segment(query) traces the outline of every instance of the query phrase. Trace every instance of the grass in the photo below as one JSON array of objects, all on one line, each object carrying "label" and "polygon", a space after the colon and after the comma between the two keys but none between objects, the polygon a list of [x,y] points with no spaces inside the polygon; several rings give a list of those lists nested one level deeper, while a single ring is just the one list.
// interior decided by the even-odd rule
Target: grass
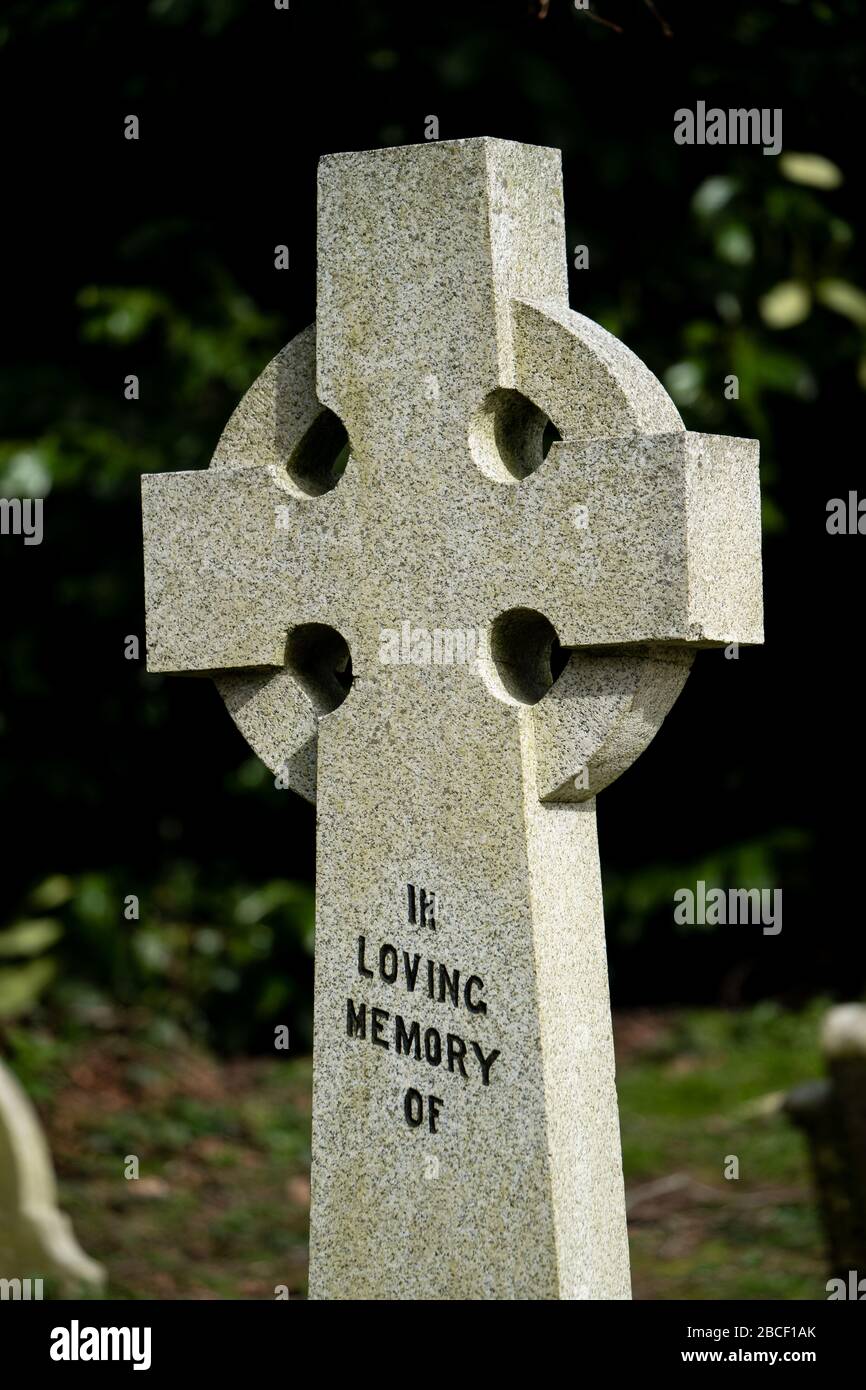
[{"label": "grass", "polygon": [[[145,1026],[62,1043],[46,1034],[18,1031],[13,1037],[13,1066],[43,1114],[57,1167],[62,1201],[84,1249],[109,1271],[108,1297],[125,1299],[272,1299],[280,1286],[293,1298],[306,1295],[309,1194],[311,1064],[309,1059],[266,1058],[223,1061]],[[790,1086],[820,1073],[816,1042],[820,1004],[796,1015],[766,1004],[744,1011],[635,1011],[617,1016],[618,1081],[635,1298],[824,1299],[826,1274],[803,1141],[779,1111],[778,1099]],[[138,1158],[138,1180],[124,1180],[133,1158]],[[734,1157],[740,1176],[725,1178]]]},{"label": "grass", "polygon": [[[87,1042],[65,1051],[66,1063],[43,1055],[36,1090],[58,1172],[62,1203],[85,1250],[108,1270],[107,1297],[124,1299],[272,1299],[281,1285],[292,1298],[306,1294],[309,1197],[311,1060],[307,1059],[219,1061],[185,1044],[172,1048],[114,1034],[97,1044]],[[125,1177],[138,1158],[138,1179]],[[32,1095],[35,1089],[16,1067]]]},{"label": "grass", "polygon": [[827,1276],[803,1138],[779,1111],[780,1099],[792,1085],[821,1073],[816,1043],[821,1004],[795,1015],[764,1003],[745,1012],[687,1011],[659,1016],[624,1017],[615,1032],[623,1044],[618,1080],[635,1297],[673,1299],[824,1299]]}]

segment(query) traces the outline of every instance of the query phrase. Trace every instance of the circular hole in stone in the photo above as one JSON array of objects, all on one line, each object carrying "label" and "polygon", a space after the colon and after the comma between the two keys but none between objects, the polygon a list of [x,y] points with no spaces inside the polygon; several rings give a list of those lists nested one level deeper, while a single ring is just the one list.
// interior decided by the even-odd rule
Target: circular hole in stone
[{"label": "circular hole in stone", "polygon": [[295,483],[309,496],[320,496],[335,487],[345,470],[349,458],[350,446],[346,430],[340,419],[329,409],[323,408],[306,431],[287,463],[287,471]]},{"label": "circular hole in stone", "polygon": [[567,664],[570,653],[561,646],[554,627],[542,614],[530,609],[516,608],[501,614],[492,625],[490,636],[490,654],[503,687],[512,698],[529,705],[535,704],[546,694]]},{"label": "circular hole in stone", "polygon": [[484,473],[501,481],[522,480],[534,472],[545,459],[553,442],[561,438],[561,434],[545,412],[518,391],[499,387],[487,396],[470,429],[470,448],[474,459]]},{"label": "circular hole in stone", "polygon": [[332,712],[344,701],[351,688],[353,676],[350,648],[338,630],[324,624],[312,623],[296,626],[288,635],[286,650],[286,666],[307,694],[320,715]]}]

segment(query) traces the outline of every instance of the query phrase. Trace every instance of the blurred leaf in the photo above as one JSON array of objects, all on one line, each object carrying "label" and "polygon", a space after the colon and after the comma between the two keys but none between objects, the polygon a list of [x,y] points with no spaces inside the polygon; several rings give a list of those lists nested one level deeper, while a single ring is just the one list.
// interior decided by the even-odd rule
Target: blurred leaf
[{"label": "blurred leaf", "polygon": [[164,934],[156,930],[142,929],[135,933],[132,939],[134,953],[141,964],[149,971],[161,974],[167,973],[171,963],[172,955],[169,943]]},{"label": "blurred leaf", "polygon": [[38,1001],[39,997],[55,976],[56,966],[52,960],[40,959],[21,966],[0,969],[0,1019],[10,1019],[25,1013],[32,1009]]},{"label": "blurred leaf", "polygon": [[820,189],[834,189],[843,183],[843,173],[833,162],[821,155],[786,151],[779,157],[779,168],[783,175],[792,182]]},{"label": "blurred leaf", "polygon": [[194,942],[196,950],[203,955],[213,957],[219,955],[223,948],[224,940],[222,933],[212,928],[201,928],[194,933]]},{"label": "blurred leaf", "polygon": [[167,315],[167,303],[161,295],[147,288],[133,288],[88,286],[79,292],[77,303],[88,313],[82,331],[85,341],[94,342],[107,341],[126,345],[140,338],[156,320]]},{"label": "blurred leaf", "polygon": [[235,908],[235,920],[242,925],[249,925],[259,922],[270,913],[279,908],[289,908],[294,918],[305,921],[314,914],[314,895],[306,886],[283,880],[278,880],[267,884],[261,889],[247,895],[239,900]]},{"label": "blurred leaf", "polygon": [[29,896],[29,902],[35,907],[43,909],[54,909],[69,901],[74,893],[74,887],[71,879],[65,875],[57,874],[48,877],[35,887]]},{"label": "blurred leaf", "polygon": [[824,279],[816,286],[816,296],[823,305],[848,318],[859,326],[866,326],[866,293],[848,282],[840,279]]},{"label": "blurred leaf", "polygon": [[44,498],[51,490],[53,479],[47,451],[36,444],[30,444],[23,447],[0,446],[0,457],[3,461],[0,477],[0,496],[7,498],[14,497]]},{"label": "blurred leaf", "polygon": [[30,956],[39,954],[55,943],[63,933],[62,925],[52,918],[24,920],[0,932],[0,957]]},{"label": "blurred leaf", "polygon": [[664,374],[664,384],[676,403],[687,406],[695,402],[699,396],[702,378],[699,366],[691,361],[684,361],[671,365]]},{"label": "blurred leaf", "polygon": [[700,216],[706,218],[712,216],[726,206],[738,188],[737,181],[728,176],[719,175],[708,178],[700,185],[692,197],[692,208]]},{"label": "blurred leaf", "polygon": [[778,284],[758,300],[759,313],[770,328],[782,329],[794,326],[808,318],[811,311],[811,297],[808,288],[798,281],[791,280]]},{"label": "blurred leaf", "polygon": [[749,228],[743,222],[731,222],[720,229],[715,238],[716,251],[721,259],[732,265],[740,266],[750,264],[754,257],[754,242]]},{"label": "blurred leaf", "polygon": [[111,891],[107,877],[101,874],[84,874],[79,882],[79,887],[75,897],[76,912],[83,921],[97,925],[106,924],[112,915],[119,915],[119,900],[113,903]]}]

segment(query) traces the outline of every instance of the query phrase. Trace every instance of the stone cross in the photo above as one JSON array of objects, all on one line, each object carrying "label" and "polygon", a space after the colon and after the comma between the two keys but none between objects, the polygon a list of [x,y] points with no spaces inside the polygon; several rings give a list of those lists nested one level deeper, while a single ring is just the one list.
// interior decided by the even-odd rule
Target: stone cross
[{"label": "stone cross", "polygon": [[[318,322],[287,345],[252,386],[226,427],[209,470],[145,477],[143,487],[149,670],[212,674],[241,732],[273,771],[317,805],[317,898],[310,1294],[316,1298],[629,1298],[630,1287],[594,798],[642,752],[681,689],[696,648],[761,641],[759,485],[755,442],[688,433],[662,385],[621,342],[568,308],[562,186],[558,151],[485,138],[324,157],[318,172]],[[344,431],[351,451],[339,474]]]}]

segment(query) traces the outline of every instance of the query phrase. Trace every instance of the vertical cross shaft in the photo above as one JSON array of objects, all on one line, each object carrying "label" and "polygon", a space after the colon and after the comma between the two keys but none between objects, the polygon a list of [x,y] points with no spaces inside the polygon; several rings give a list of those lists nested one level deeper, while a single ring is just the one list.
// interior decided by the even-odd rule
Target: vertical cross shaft
[{"label": "vertical cross shaft", "polygon": [[[375,665],[381,626],[405,620],[430,628],[467,628],[498,616],[481,561],[468,572],[460,556],[487,508],[507,519],[515,483],[481,479],[468,443],[473,421],[490,392],[513,384],[512,297],[566,304],[561,190],[556,152],[474,140],[427,150],[390,150],[323,160],[319,201],[318,395],[345,421],[371,509],[365,519],[391,563],[369,575],[366,631],[356,633],[358,677],[349,699],[319,730],[317,917],[311,1295],[317,1297],[453,1298],[627,1297],[629,1281],[594,805],[543,808],[534,781],[528,710],[494,697],[476,666]],[[436,893],[435,926],[409,917],[406,892]]]}]

